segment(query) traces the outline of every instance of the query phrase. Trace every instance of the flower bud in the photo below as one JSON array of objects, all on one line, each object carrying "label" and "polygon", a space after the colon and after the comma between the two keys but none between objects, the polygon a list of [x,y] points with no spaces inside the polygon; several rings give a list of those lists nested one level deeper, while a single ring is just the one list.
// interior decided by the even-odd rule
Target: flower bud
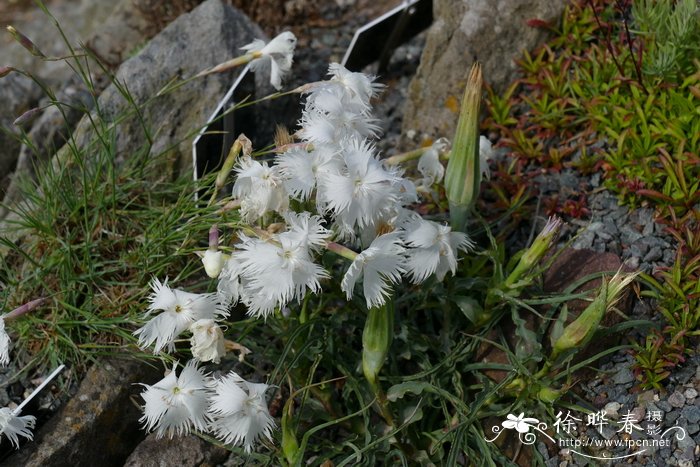
[{"label": "flower bud", "polygon": [[394,308],[392,300],[387,300],[386,304],[380,307],[369,308],[362,337],[363,346],[362,361],[363,372],[370,385],[375,386],[377,382],[378,375],[386,359],[393,340]]},{"label": "flower bud", "polygon": [[562,220],[556,216],[552,216],[548,220],[544,228],[535,239],[530,247],[524,252],[515,268],[508,277],[505,282],[505,286],[511,286],[517,283],[525,272],[532,270],[553,245],[557,238],[563,224]]},{"label": "flower bud", "polygon": [[26,49],[33,55],[42,58],[47,58],[32,41],[24,35],[18,31],[12,26],[7,26],[7,30],[12,36],[20,45]]},{"label": "flower bud", "polygon": [[24,126],[34,121],[40,112],[44,110],[44,107],[37,107],[29,110],[25,112],[16,119],[14,120],[13,125],[18,126]]},{"label": "flower bud", "polygon": [[593,336],[606,312],[612,308],[619,301],[626,286],[634,280],[638,273],[630,274],[624,274],[619,271],[607,282],[603,281],[598,295],[579,316],[576,320],[569,324],[554,344],[550,360],[555,361],[562,353],[583,348]]},{"label": "flower bud", "polygon": [[1,67],[0,68],[0,78],[2,78],[8,75],[14,71],[16,71],[16,69],[10,66],[3,66]]},{"label": "flower bud", "polygon": [[190,340],[192,353],[193,357],[203,362],[212,361],[219,364],[220,358],[226,354],[223,332],[213,319],[202,319],[197,321],[190,326],[190,331],[192,332],[192,336]]},{"label": "flower bud", "polygon": [[454,231],[463,231],[465,226],[468,214],[479,194],[481,177],[479,150],[480,137],[479,132],[479,119],[482,83],[481,66],[476,62],[471,69],[465,90],[461,106],[460,114],[445,177],[445,189],[450,209],[451,223]]},{"label": "flower bud", "polygon": [[218,277],[225,263],[225,257],[222,251],[216,251],[209,249],[204,252],[202,258],[202,262],[204,266],[205,271],[208,276],[213,279]]}]

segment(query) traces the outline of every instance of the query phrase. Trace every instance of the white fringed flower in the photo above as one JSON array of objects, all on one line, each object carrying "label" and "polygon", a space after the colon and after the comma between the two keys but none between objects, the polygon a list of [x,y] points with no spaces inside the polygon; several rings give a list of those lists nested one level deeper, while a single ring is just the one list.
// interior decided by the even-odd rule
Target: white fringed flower
[{"label": "white fringed flower", "polygon": [[218,381],[214,389],[216,394],[211,397],[210,416],[213,420],[210,427],[225,444],[243,445],[246,452],[250,453],[255,442],[262,437],[272,440],[272,431],[276,425],[269,413],[265,395],[268,385],[260,383],[251,383],[244,380],[235,372],[231,372],[225,377]]},{"label": "white fringed flower", "polygon": [[293,242],[300,242],[305,244],[312,250],[317,251],[324,247],[332,232],[323,227],[324,220],[320,216],[305,212],[298,213],[289,211],[285,217],[287,225],[287,231],[279,235]]},{"label": "white fringed flower", "polygon": [[226,354],[223,331],[213,319],[203,319],[197,321],[191,325],[189,329],[193,334],[190,340],[191,346],[191,350],[193,357],[202,362],[206,362],[211,361],[215,363],[219,363],[221,358]]},{"label": "white fringed flower", "polygon": [[242,243],[237,245],[236,257],[238,273],[240,284],[238,290],[240,298],[247,307],[249,315],[257,317],[270,315],[276,307],[281,308],[293,299],[301,300],[309,290],[315,293],[320,290],[319,280],[328,276],[327,272],[312,261],[306,239],[300,240],[298,233],[292,232],[281,233],[270,241],[242,237]]},{"label": "white fringed flower", "polygon": [[452,232],[451,227],[433,222],[420,219],[413,219],[404,225],[403,239],[407,247],[405,269],[411,276],[412,283],[421,283],[434,273],[439,281],[443,280],[448,271],[456,273],[458,250],[466,251],[473,246],[467,235],[461,232]]},{"label": "white fringed flower", "polygon": [[148,432],[156,428],[156,433],[159,438],[167,434],[171,439],[175,434],[179,436],[188,434],[193,428],[202,431],[206,429],[209,419],[207,414],[208,400],[210,393],[210,385],[206,376],[197,366],[196,361],[192,360],[183,368],[179,377],[176,374],[177,363],[166,377],[152,386],[144,385],[147,389],[141,394],[145,404],[143,408],[144,414],[140,420]]},{"label": "white fringed flower", "polygon": [[240,158],[235,170],[237,174],[233,189],[233,196],[241,200],[241,215],[249,222],[253,222],[270,210],[282,213],[287,210],[289,201],[287,193],[284,187],[284,181],[277,166],[269,167],[267,163],[261,163],[248,156]]},{"label": "white fringed flower", "polygon": [[300,134],[303,140],[317,144],[335,144],[377,136],[380,132],[380,128],[372,117],[364,113],[358,113],[345,106],[339,98],[335,100],[334,105],[330,105],[333,94],[328,94],[327,101],[329,112],[324,112],[317,109],[307,109],[302,116]]},{"label": "white fringed flower", "polygon": [[328,174],[319,182],[319,195],[320,209],[333,212],[338,223],[348,230],[352,229],[356,226],[362,228],[384,218],[396,208],[399,196],[399,183],[401,178],[396,171],[388,170],[383,167],[380,161],[375,158],[372,148],[367,142],[351,144],[343,153],[346,169],[340,174]]},{"label": "white fringed flower", "polygon": [[420,184],[425,187],[429,187],[434,184],[440,182],[443,178],[445,171],[445,169],[439,159],[439,155],[447,148],[449,144],[448,140],[444,138],[440,138],[434,142],[432,146],[423,153],[419,159],[417,169],[423,175],[423,179]]},{"label": "white fringed flower", "polygon": [[4,316],[0,316],[0,365],[4,366],[8,365],[10,360],[9,356],[10,346],[10,339],[5,329]]},{"label": "white fringed flower", "polygon": [[253,60],[251,63],[252,70],[256,71],[270,63],[270,83],[277,90],[281,89],[281,82],[291,70],[293,59],[293,55],[297,40],[293,33],[287,31],[280,34],[266,44],[261,40],[257,39],[241,48],[248,53],[261,53],[261,57]]},{"label": "white fringed flower", "polygon": [[389,295],[389,288],[391,283],[397,283],[401,281],[401,275],[404,271],[403,265],[404,261],[404,248],[401,243],[400,235],[397,231],[377,237],[370,246],[355,258],[342,280],[341,288],[346,294],[348,301],[352,298],[354,286],[361,276],[363,276],[363,290],[368,308],[379,306],[383,305]]},{"label": "white fringed flower", "polygon": [[284,185],[290,196],[307,201],[317,185],[317,181],[327,173],[339,173],[344,165],[342,158],[338,154],[338,149],[327,145],[315,145],[311,152],[298,147],[289,150],[277,157],[276,163],[284,179]]},{"label": "white fringed flower", "polygon": [[331,63],[329,66],[329,75],[331,75],[331,82],[336,82],[342,85],[346,91],[352,98],[356,99],[366,107],[369,106],[371,98],[373,98],[383,86],[373,82],[375,77],[358,72],[351,72],[341,65],[337,63]]},{"label": "white fringed flower", "polygon": [[174,339],[182,332],[188,329],[191,324],[200,319],[213,319],[225,312],[213,294],[195,294],[168,287],[167,280],[163,283],[154,278],[151,285],[153,292],[149,298],[150,304],[145,316],[148,317],[152,312],[161,311],[161,313],[151,319],[141,328],[133,333],[139,337],[139,344],[143,349],[155,343],[154,353],[157,353],[167,346],[172,347]]},{"label": "white fringed flower", "polygon": [[21,436],[31,440],[33,439],[33,434],[30,430],[34,428],[36,420],[34,416],[19,416],[19,414],[9,408],[5,407],[5,408],[0,409],[0,433],[5,435],[16,449],[19,449],[19,441],[18,437]]}]

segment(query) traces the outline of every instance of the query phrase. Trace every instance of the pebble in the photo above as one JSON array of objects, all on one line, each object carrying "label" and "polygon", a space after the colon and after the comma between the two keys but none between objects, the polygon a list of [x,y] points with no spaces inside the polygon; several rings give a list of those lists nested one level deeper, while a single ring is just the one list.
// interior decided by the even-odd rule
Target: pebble
[{"label": "pebble", "polygon": [[672,406],[676,408],[680,408],[684,406],[686,402],[686,398],[685,397],[681,392],[677,391],[675,391],[670,397],[669,395],[668,401],[671,405]]},{"label": "pebble", "polygon": [[690,405],[683,408],[681,415],[690,423],[696,423],[700,422],[700,407],[694,405]]},{"label": "pebble", "polygon": [[619,385],[631,383],[635,380],[634,375],[630,369],[625,367],[621,369],[616,373],[612,379],[614,383]]},{"label": "pebble", "polygon": [[684,393],[684,397],[685,395],[686,399],[694,399],[696,396],[697,398],[698,393],[695,389],[691,388],[688,388]]},{"label": "pebble", "polygon": [[619,403],[614,401],[605,405],[604,409],[603,409],[608,416],[612,418],[617,418],[619,415],[618,411],[623,406]]}]

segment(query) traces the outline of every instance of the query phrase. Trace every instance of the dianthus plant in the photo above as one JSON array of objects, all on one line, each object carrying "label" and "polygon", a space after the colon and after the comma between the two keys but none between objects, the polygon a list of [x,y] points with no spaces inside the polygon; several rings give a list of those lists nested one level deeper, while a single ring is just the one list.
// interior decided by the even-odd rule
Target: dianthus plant
[{"label": "dianthus plant", "polygon": [[[295,91],[306,96],[298,130],[276,146],[274,159],[254,157],[250,143],[242,134],[235,143],[217,180],[217,193],[231,176],[233,184],[230,198],[212,200],[227,209],[239,209],[241,222],[230,237],[236,239],[229,245],[220,245],[218,226],[211,227],[208,250],[200,254],[207,274],[218,279],[217,293],[199,294],[170,288],[165,280],[154,279],[147,316],[155,314],[137,333],[140,344],[157,352],[171,350],[182,332],[191,332],[192,354],[198,362],[217,361],[227,351],[219,324],[233,305],[244,305],[251,318],[281,319],[288,308],[335,282],[349,302],[359,294],[368,314],[363,337],[362,369],[380,404],[385,401],[377,378],[391,342],[393,288],[404,280],[417,285],[432,277],[442,282],[448,274],[455,274],[460,254],[473,246],[467,235],[442,222],[426,219],[410,208],[444,176],[440,160],[446,156],[447,142],[443,139],[411,157],[423,156],[417,167],[422,177],[413,182],[393,160],[381,160],[374,144],[380,130],[371,112],[371,101],[380,88],[369,75],[351,72],[335,62],[329,66],[329,79],[305,85]],[[178,378],[175,371],[143,394],[146,401],[144,420],[147,428],[157,430],[158,435],[187,433],[190,429],[207,430],[228,444],[242,444],[248,452],[256,439],[270,438],[274,423],[265,403],[266,385],[248,383],[236,374],[215,382],[190,362]],[[329,252],[340,256],[343,267],[330,270],[322,265],[321,257]],[[380,409],[388,425],[394,425],[391,414],[385,407]]]}]

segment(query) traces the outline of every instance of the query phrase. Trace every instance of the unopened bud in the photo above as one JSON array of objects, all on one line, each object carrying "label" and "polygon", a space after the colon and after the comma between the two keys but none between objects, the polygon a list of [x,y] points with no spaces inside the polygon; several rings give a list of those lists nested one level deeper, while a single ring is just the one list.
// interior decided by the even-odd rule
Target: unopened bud
[{"label": "unopened bud", "polygon": [[619,271],[609,281],[603,282],[597,296],[579,316],[576,320],[569,324],[554,344],[550,361],[555,361],[563,352],[582,349],[593,336],[606,312],[612,308],[619,301],[626,286],[634,280],[638,273],[626,274]]},{"label": "unopened bud", "polygon": [[467,217],[480,192],[481,173],[479,151],[479,119],[482,84],[482,74],[480,64],[476,63],[471,68],[461,105],[460,114],[445,177],[445,189],[450,209],[450,217],[453,230],[463,231],[466,224]]},{"label": "unopened bud", "polygon": [[33,55],[42,58],[47,58],[34,43],[27,37],[18,31],[12,26],[7,26],[7,30],[20,45],[26,49]]},{"label": "unopened bud", "polygon": [[393,338],[394,311],[393,302],[389,299],[384,306],[369,308],[362,337],[363,346],[362,359],[363,372],[369,383],[374,387],[377,383],[377,379],[380,371],[387,357]]},{"label": "unopened bud", "polygon": [[517,283],[525,272],[531,271],[554,244],[558,236],[563,224],[562,220],[556,216],[552,216],[548,220],[545,226],[535,239],[530,247],[524,252],[515,268],[508,277],[505,282],[505,286],[511,286]]},{"label": "unopened bud", "polygon": [[44,109],[44,107],[37,107],[29,110],[25,112],[16,119],[14,120],[13,125],[18,126],[25,126],[30,123],[33,122]]},{"label": "unopened bud", "polygon": [[16,71],[16,69],[10,66],[3,66],[1,67],[0,68],[0,78],[2,78],[8,75],[14,71]]}]

